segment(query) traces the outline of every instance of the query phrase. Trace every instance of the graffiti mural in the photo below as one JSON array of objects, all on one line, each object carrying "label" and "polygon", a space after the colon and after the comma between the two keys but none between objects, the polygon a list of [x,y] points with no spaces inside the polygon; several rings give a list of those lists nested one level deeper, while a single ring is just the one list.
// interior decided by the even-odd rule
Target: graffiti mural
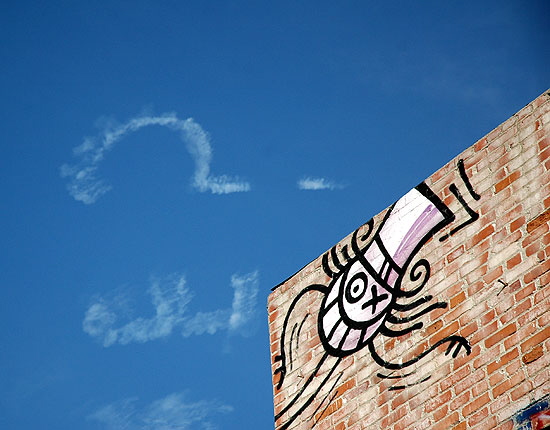
[{"label": "graffiti mural", "polygon": [[[350,245],[344,245],[338,253],[336,246],[322,256],[322,269],[330,279],[328,285],[312,284],[300,291],[291,304],[286,315],[280,340],[280,353],[275,357],[276,365],[277,390],[283,387],[288,372],[292,370],[304,325],[312,315],[308,313],[301,318],[294,313],[303,312],[299,303],[312,293],[319,295],[320,303],[316,322],[317,332],[324,350],[312,371],[300,376],[300,386],[274,418],[280,429],[286,429],[317,399],[320,406],[304,419],[311,419],[315,424],[334,398],[333,392],[343,373],[337,374],[338,366],[344,358],[366,348],[375,363],[391,374],[378,373],[379,378],[397,380],[412,373],[398,373],[413,365],[443,344],[448,345],[445,354],[456,358],[462,350],[468,356],[471,351],[469,343],[464,337],[453,335],[443,338],[408,360],[400,362],[386,361],[376,349],[374,340],[378,335],[393,338],[404,336],[424,326],[418,319],[434,310],[447,308],[446,302],[432,302],[433,296],[421,294],[430,277],[430,263],[425,259],[415,259],[419,250],[440,231],[454,222],[456,215],[425,183],[421,183],[389,208],[377,227],[372,219],[352,234]],[[455,183],[449,185],[449,190],[469,216],[467,220],[438,239],[442,242],[480,217],[467,203]],[[462,159],[457,166],[464,186],[473,199],[479,200],[468,178]],[[408,385],[393,385],[390,390],[404,389]],[[328,393],[322,399],[320,393],[328,388]],[[423,383],[429,377],[416,382]],[[407,287],[412,282],[413,288]]]}]

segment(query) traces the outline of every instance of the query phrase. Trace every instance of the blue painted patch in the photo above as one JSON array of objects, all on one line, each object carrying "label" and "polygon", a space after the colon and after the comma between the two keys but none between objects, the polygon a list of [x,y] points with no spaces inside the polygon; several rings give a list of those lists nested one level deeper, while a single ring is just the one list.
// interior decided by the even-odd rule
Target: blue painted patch
[{"label": "blue painted patch", "polygon": [[526,408],[521,411],[517,413],[514,419],[517,425],[516,430],[532,430],[530,418],[533,415],[550,407],[550,394],[541,399],[534,403],[533,403]]}]

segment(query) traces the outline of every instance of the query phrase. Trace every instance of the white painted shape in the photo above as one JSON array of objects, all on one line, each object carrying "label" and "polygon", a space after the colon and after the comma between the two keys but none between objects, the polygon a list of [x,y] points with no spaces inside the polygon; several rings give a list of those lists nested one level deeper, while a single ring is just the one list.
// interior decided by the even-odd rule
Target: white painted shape
[{"label": "white painted shape", "polygon": [[322,322],[324,332],[326,337],[328,337],[330,333],[336,324],[341,318],[338,307],[338,303],[334,303],[334,304],[327,313],[323,316],[323,324]]}]

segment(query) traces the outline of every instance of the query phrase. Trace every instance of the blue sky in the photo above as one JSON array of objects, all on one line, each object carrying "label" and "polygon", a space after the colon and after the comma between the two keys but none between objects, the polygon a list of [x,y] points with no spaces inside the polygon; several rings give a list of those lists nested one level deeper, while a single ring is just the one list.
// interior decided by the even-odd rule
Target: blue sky
[{"label": "blue sky", "polygon": [[17,429],[268,429],[273,427],[272,397],[266,303],[270,289],[337,242],[547,89],[550,66],[548,21],[550,8],[545,1],[387,2],[117,1],[86,2],[5,1],[0,19],[0,56],[2,209],[0,213],[2,287],[0,291],[0,428]]}]

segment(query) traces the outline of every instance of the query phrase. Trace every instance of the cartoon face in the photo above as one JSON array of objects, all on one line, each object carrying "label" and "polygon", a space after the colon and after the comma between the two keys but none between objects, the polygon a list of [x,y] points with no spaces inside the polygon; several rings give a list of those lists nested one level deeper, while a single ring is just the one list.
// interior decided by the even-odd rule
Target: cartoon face
[{"label": "cartoon face", "polygon": [[362,348],[376,333],[381,324],[392,300],[392,296],[389,289],[383,287],[380,282],[376,281],[362,261],[357,260],[351,266],[333,281],[330,291],[323,303],[319,321],[320,335],[326,347],[335,355],[347,355]]},{"label": "cartoon face", "polygon": [[380,285],[368,272],[361,262],[358,261],[353,264],[341,283],[339,295],[339,305],[344,317],[350,325],[358,328],[370,325],[371,322],[385,310],[390,303],[391,299],[391,293],[385,288]]}]

